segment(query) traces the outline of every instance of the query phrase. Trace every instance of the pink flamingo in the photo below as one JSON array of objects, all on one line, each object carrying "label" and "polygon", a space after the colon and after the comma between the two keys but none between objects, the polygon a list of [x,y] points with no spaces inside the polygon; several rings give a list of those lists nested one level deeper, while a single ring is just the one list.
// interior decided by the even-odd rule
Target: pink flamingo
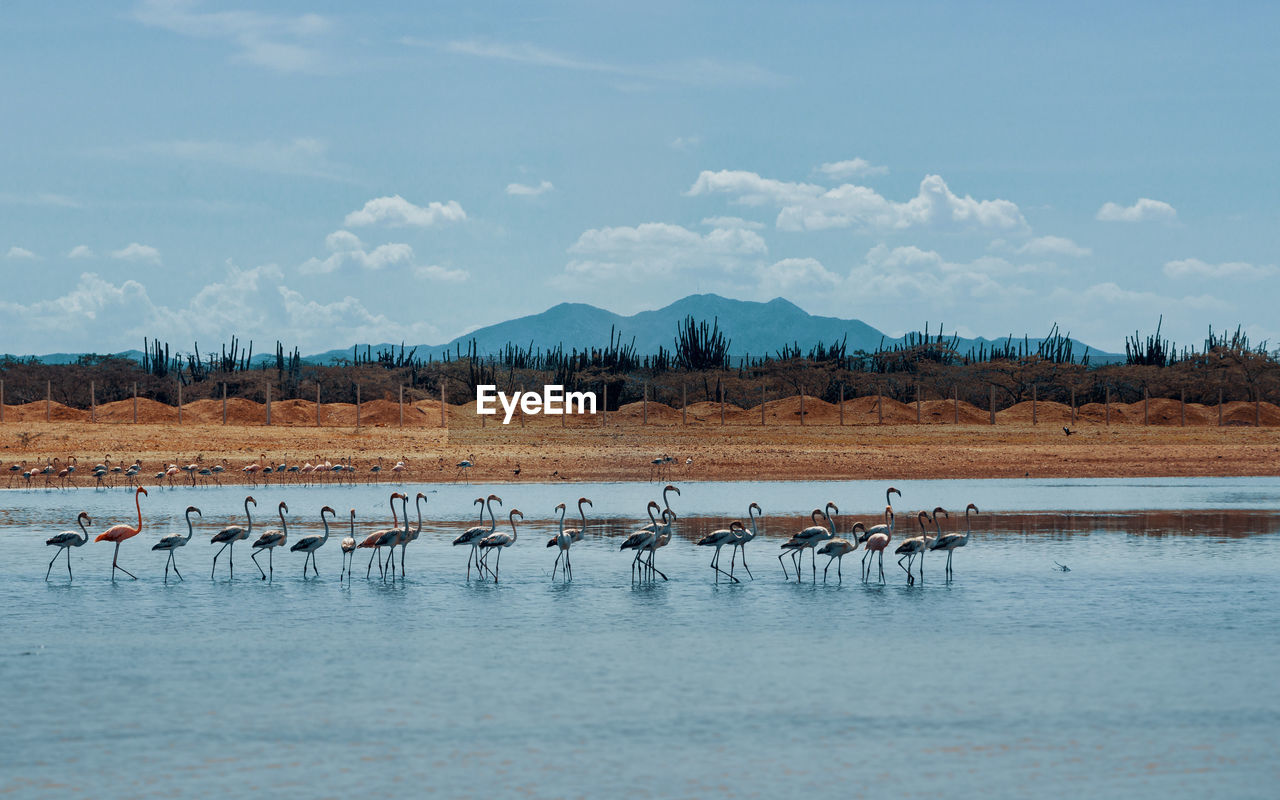
[{"label": "pink flamingo", "polygon": [[136,528],[123,524],[114,525],[96,537],[95,542],[107,541],[115,543],[112,568],[112,581],[115,581],[115,572],[118,568],[132,579],[137,580],[134,575],[118,565],[118,554],[120,543],[137,535],[141,531],[143,524],[140,508],[140,496],[149,494],[144,487],[138,486],[135,493],[135,503],[138,515],[138,524]]},{"label": "pink flamingo", "polygon": [[891,506],[886,506],[885,513],[885,524],[877,525],[866,531],[862,539],[865,543],[862,568],[864,581],[869,580],[870,568],[868,558],[872,553],[876,553],[879,561],[879,579],[884,582],[883,563],[883,553],[890,542],[894,531],[895,523],[895,516]]},{"label": "pink flamingo", "polygon": [[[373,550],[367,569],[366,578],[370,576],[372,562],[380,555],[381,542],[383,537],[398,530],[398,517],[394,505],[394,499],[407,499],[404,495],[398,492],[392,492],[389,503],[393,516],[393,528],[376,530],[371,533],[359,544],[357,548],[367,548]],[[379,557],[380,572],[385,576],[381,559]]]}]

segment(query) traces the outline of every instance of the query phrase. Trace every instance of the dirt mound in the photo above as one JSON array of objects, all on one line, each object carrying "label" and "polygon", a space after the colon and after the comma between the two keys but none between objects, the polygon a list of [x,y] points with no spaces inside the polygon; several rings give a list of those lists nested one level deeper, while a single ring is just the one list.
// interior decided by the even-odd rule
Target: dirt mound
[{"label": "dirt mound", "polygon": [[[1106,424],[1106,403],[1088,403],[1077,408],[1077,418],[1079,422],[1084,422],[1100,424]],[[1129,413],[1127,404],[1114,403],[1110,404],[1110,424],[1128,424],[1134,421]],[[1139,407],[1136,421],[1141,424],[1141,408]]]},{"label": "dirt mound", "polygon": [[273,425],[315,425],[315,402],[298,399],[272,401],[271,407],[271,421]]},{"label": "dirt mound", "polygon": [[[1050,424],[1067,425],[1071,424],[1071,410],[1068,405],[1052,401],[1037,401],[1033,412],[1033,401],[1023,401],[996,412],[997,424],[1032,424],[1033,416],[1038,424]],[[1116,410],[1117,406],[1112,406],[1112,422],[1117,424]]]},{"label": "dirt mound", "polygon": [[[4,420],[8,422],[13,421],[27,422],[46,421],[46,402],[42,400],[18,405],[6,405],[4,411]],[[48,420],[53,421],[66,421],[87,420],[90,412],[73,408],[54,401],[48,405]]]},{"label": "dirt mound", "polygon": [[[952,399],[924,400],[921,405],[921,421],[925,423],[955,423],[957,415],[956,401]],[[960,401],[958,405],[959,424],[980,424],[989,422],[989,414],[982,410],[964,401]]]},{"label": "dirt mound", "polygon": [[[674,409],[667,405],[650,400],[647,404],[647,418],[649,424],[679,424],[681,420],[681,413],[679,409]],[[629,423],[642,423],[645,417],[645,404],[641,402],[634,402],[623,405],[611,414],[611,419]]]},{"label": "dirt mound", "polygon": [[203,399],[183,404],[183,424],[222,424],[222,405],[220,399]]},{"label": "dirt mound", "polygon": [[1255,420],[1263,426],[1271,426],[1280,425],[1280,409],[1268,402],[1259,403],[1255,413],[1255,406],[1254,402],[1238,401],[1229,401],[1224,404],[1223,411],[1223,425],[1255,425]]},{"label": "dirt mound", "polygon": [[[360,410],[360,421],[362,425],[381,426],[400,426],[400,406],[398,402],[384,399],[377,399],[362,403]],[[410,416],[408,407],[405,411],[406,423]]]},{"label": "dirt mound", "polygon": [[[142,424],[177,423],[177,408],[146,398],[139,397],[136,401],[137,405],[136,421]],[[129,423],[134,421],[134,398],[97,405],[96,411],[97,421],[111,423]]]}]

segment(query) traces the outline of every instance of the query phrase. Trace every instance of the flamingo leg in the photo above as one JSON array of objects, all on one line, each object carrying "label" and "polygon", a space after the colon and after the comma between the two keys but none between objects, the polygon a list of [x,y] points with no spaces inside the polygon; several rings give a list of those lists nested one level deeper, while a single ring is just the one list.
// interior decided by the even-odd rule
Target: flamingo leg
[{"label": "flamingo leg", "polygon": [[554,581],[555,576],[559,563],[562,553],[558,553],[555,560],[553,564],[553,570],[552,577]]},{"label": "flamingo leg", "polygon": [[[827,574],[830,564],[835,560],[835,556],[830,556],[826,566],[824,566],[824,584],[827,580]],[[815,568],[815,580],[816,578],[816,566]]]},{"label": "flamingo leg", "polygon": [[216,572],[216,563],[219,556],[223,551],[227,549],[228,544],[223,544],[223,546],[215,555],[213,562],[213,567],[211,571],[211,580],[213,579]]},{"label": "flamingo leg", "polygon": [[172,564],[175,575],[181,580],[186,581],[180,574],[176,565],[176,559],[175,555],[172,550],[170,553],[170,560]]},{"label": "flamingo leg", "polygon": [[868,570],[867,565],[868,559],[872,551],[866,550],[862,559],[862,565],[861,567],[862,579],[865,583],[867,579],[867,574]]},{"label": "flamingo leg", "polygon": [[[754,581],[754,577],[750,570],[745,558],[745,544],[741,545],[738,545],[738,549],[743,557],[743,564],[744,568],[748,573],[750,579]],[[732,558],[731,560],[731,573],[732,571]]]},{"label": "flamingo leg", "polygon": [[[60,551],[56,551],[54,556],[49,563],[48,568],[46,574],[46,581],[48,581],[51,570],[53,564],[56,560],[62,553]],[[65,550],[68,548],[62,548]]]},{"label": "flamingo leg", "polygon": [[842,583],[842,564],[843,556],[839,557],[838,570],[838,574],[839,582]]},{"label": "flamingo leg", "polygon": [[[371,568],[374,558],[377,554],[377,548],[374,548],[374,552],[372,553],[367,567],[366,578],[369,579],[371,572]],[[381,561],[379,561],[380,565],[380,572],[381,570]]]},{"label": "flamingo leg", "polygon": [[665,581],[669,580],[666,575],[655,567],[653,561],[656,550],[651,552],[647,565],[650,570],[660,576]]},{"label": "flamingo leg", "polygon": [[274,547],[268,548],[269,560],[269,569],[272,579],[273,577],[273,557]]},{"label": "flamingo leg", "polygon": [[494,570],[491,570],[493,575],[495,584],[498,582],[498,574],[500,570],[500,566],[501,554],[503,548],[500,548],[499,547]]},{"label": "flamingo leg", "polygon": [[115,542],[115,549],[113,557],[113,567],[112,580],[114,580],[115,574],[115,570],[118,569],[128,575],[131,579],[136,580],[136,576],[135,576],[127,570],[122,567],[119,567],[117,562],[118,556],[119,542]]},{"label": "flamingo leg", "polygon": [[883,568],[883,549],[879,553],[878,564],[879,562],[879,577],[881,582],[885,582],[885,578]]},{"label": "flamingo leg", "polygon": [[911,557],[908,555],[903,555],[898,561],[898,565],[907,573],[909,585],[913,581],[913,577],[910,571],[909,564],[907,567],[903,567],[902,562]]},{"label": "flamingo leg", "polygon": [[784,552],[780,553],[778,557],[779,562],[784,571],[784,578],[789,581],[789,573],[787,573],[783,559],[786,554],[785,550]]},{"label": "flamingo leg", "polygon": [[68,571],[69,579],[73,580],[71,569],[70,558],[70,548],[65,548],[67,556],[66,560]]},{"label": "flamingo leg", "polygon": [[[310,554],[311,558],[311,564],[314,576],[318,578],[318,569],[316,565],[316,560],[315,553],[313,550]],[[305,573],[305,561],[304,563],[304,575]]]},{"label": "flamingo leg", "polygon": [[572,569],[570,559],[569,551],[567,549],[565,552],[565,566],[564,568],[568,575],[568,579],[571,580],[572,578]]},{"label": "flamingo leg", "polygon": [[260,565],[256,558],[260,555],[261,549],[252,552],[251,559],[260,571],[261,575],[261,580],[267,580],[267,574],[261,570]]}]

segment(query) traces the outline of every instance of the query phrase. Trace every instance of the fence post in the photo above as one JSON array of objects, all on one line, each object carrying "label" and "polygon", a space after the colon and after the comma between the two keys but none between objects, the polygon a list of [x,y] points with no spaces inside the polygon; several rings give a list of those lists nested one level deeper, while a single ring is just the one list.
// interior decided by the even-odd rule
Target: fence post
[{"label": "fence post", "polygon": [[642,425],[647,425],[647,410],[648,388],[647,381],[642,386],[643,395],[642,400]]},{"label": "fence post", "polygon": [[917,383],[916,386],[916,421],[918,425],[922,422],[921,416],[921,384]]},{"label": "fence post", "polygon": [[316,426],[321,428],[321,385],[319,381],[316,382]]},{"label": "fence post", "polygon": [[47,381],[46,402],[46,422],[51,422],[51,380]]},{"label": "fence post", "polygon": [[360,384],[357,383],[356,390],[356,429],[359,430],[360,426],[360,413],[361,399],[360,395],[361,389]]},{"label": "fence post", "polygon": [[602,385],[602,421],[601,426],[602,428],[607,426],[607,383]]},{"label": "fence post", "polygon": [[4,384],[3,380],[0,380],[0,423],[4,422],[4,392],[3,390]]},{"label": "fence post", "polygon": [[1185,388],[1180,389],[1180,426],[1185,428]]},{"label": "fence post", "polygon": [[1109,386],[1106,386],[1104,392],[1105,425],[1109,426],[1110,420],[1110,410],[1109,405],[1110,391]]},{"label": "fence post", "polygon": [[96,389],[95,382],[91,380],[91,422],[96,422]]},{"label": "fence post", "polygon": [[724,388],[722,381],[719,386],[720,400],[720,411],[721,425],[725,426],[725,411]]},{"label": "fence post", "polygon": [[136,424],[137,422],[137,385],[136,380],[133,384],[133,423]]},{"label": "fence post", "polygon": [[[399,408],[399,427],[403,429],[404,423],[404,403],[403,399],[404,389],[403,385],[399,385],[399,398],[398,402]],[[522,428],[523,426],[523,415],[522,417]]]},{"label": "fence post", "polygon": [[440,386],[440,409],[441,427],[443,428],[447,427],[446,412],[446,395],[445,380],[442,374]]},{"label": "fence post", "polygon": [[877,406],[878,424],[883,425],[883,398],[880,384],[877,384]]},{"label": "fence post", "polygon": [[1217,423],[1220,428],[1223,424],[1223,391],[1220,386],[1218,394],[1218,419]]},{"label": "fence post", "polygon": [[954,418],[954,424],[959,424],[959,415],[958,392],[958,386],[953,384],[953,396]]},{"label": "fence post", "polygon": [[178,409],[178,424],[182,426],[183,419],[182,408],[183,404],[182,391],[182,385],[180,380],[177,385]]},{"label": "fence post", "polygon": [[[521,407],[520,410],[520,422],[521,428],[524,428],[526,424],[526,416]],[[523,383],[520,388],[521,396],[523,397],[525,390]]]},{"label": "fence post", "polygon": [[227,386],[225,382],[223,382],[222,387],[222,423],[225,427],[227,423]]},{"label": "fence post", "polygon": [[762,427],[766,425],[766,388],[764,382],[761,385],[761,423]]},{"label": "fence post", "polygon": [[687,383],[682,385],[682,425],[687,425]]},{"label": "fence post", "polygon": [[1076,424],[1076,391],[1073,386],[1071,389],[1071,424]]},{"label": "fence post", "polygon": [[839,423],[842,428],[844,425],[844,384],[840,383],[839,402]]},{"label": "fence post", "polygon": [[805,426],[805,395],[803,386],[800,391],[800,422],[801,426]]},{"label": "fence post", "polygon": [[1255,415],[1255,427],[1260,427],[1260,393],[1255,387],[1254,392],[1255,397],[1254,401]]},{"label": "fence post", "polygon": [[1038,394],[1037,387],[1034,383],[1032,387],[1033,419],[1033,426],[1038,425]]},{"label": "fence post", "polygon": [[266,425],[271,427],[271,397],[270,386],[268,383],[266,386],[266,409],[265,407],[266,415]]},{"label": "fence post", "polygon": [[989,388],[989,413],[990,425],[994,426],[996,423],[995,398],[995,388],[992,384]]},{"label": "fence post", "polygon": [[1144,426],[1149,425],[1149,390],[1144,386]]}]

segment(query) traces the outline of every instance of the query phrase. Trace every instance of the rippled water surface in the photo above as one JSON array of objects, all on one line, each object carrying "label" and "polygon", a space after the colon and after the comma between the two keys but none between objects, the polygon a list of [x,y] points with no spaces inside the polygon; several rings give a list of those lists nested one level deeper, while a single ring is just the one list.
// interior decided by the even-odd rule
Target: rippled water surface
[{"label": "rippled water surface", "polygon": [[[127,491],[0,491],[0,792],[15,796],[259,796],[267,792],[305,795],[567,796],[1273,797],[1280,771],[1280,589],[1280,482],[1270,478],[1173,481],[940,481],[903,483],[899,511],[943,505],[954,513],[970,501],[982,508],[970,544],[955,554],[955,581],[943,582],[943,556],[929,554],[924,583],[909,587],[894,560],[885,558],[886,584],[859,580],[860,551],[814,583],[785,582],[776,557],[780,538],[803,525],[802,514],[828,500],[864,519],[882,506],[884,484],[686,484],[673,500],[680,537],[656,556],[669,581],[633,583],[618,544],[658,488],[652,484],[431,487],[422,537],[407,550],[407,579],[366,579],[363,554],[352,586],[338,581],[340,527],[319,555],[320,579],[301,580],[301,554],[279,552],[273,581],[261,581],[244,545],[237,545],[235,580],[210,579],[211,532],[242,517],[242,488],[154,489],[143,499],[144,531],[121,546],[121,560],[140,580],[110,582],[111,544],[93,542],[72,551],[73,582],[59,559],[46,583],[47,535],[69,528],[81,508],[93,515],[92,532],[137,519]],[[387,525],[386,487],[262,487],[255,527],[278,526],[274,506],[287,500],[291,537],[317,531],[320,505],[356,509],[359,533]],[[470,500],[491,490],[531,519],[502,559],[500,584],[464,579],[465,552],[448,541],[473,520]],[[764,536],[747,546],[753,581],[715,583],[708,550],[690,542],[753,500],[765,507]],[[573,547],[574,581],[551,581],[551,507],[584,494],[595,500],[594,534]],[[194,538],[176,557],[186,581],[162,583],[164,556],[148,549],[160,536],[186,530],[180,513],[190,503],[204,510]]]}]

